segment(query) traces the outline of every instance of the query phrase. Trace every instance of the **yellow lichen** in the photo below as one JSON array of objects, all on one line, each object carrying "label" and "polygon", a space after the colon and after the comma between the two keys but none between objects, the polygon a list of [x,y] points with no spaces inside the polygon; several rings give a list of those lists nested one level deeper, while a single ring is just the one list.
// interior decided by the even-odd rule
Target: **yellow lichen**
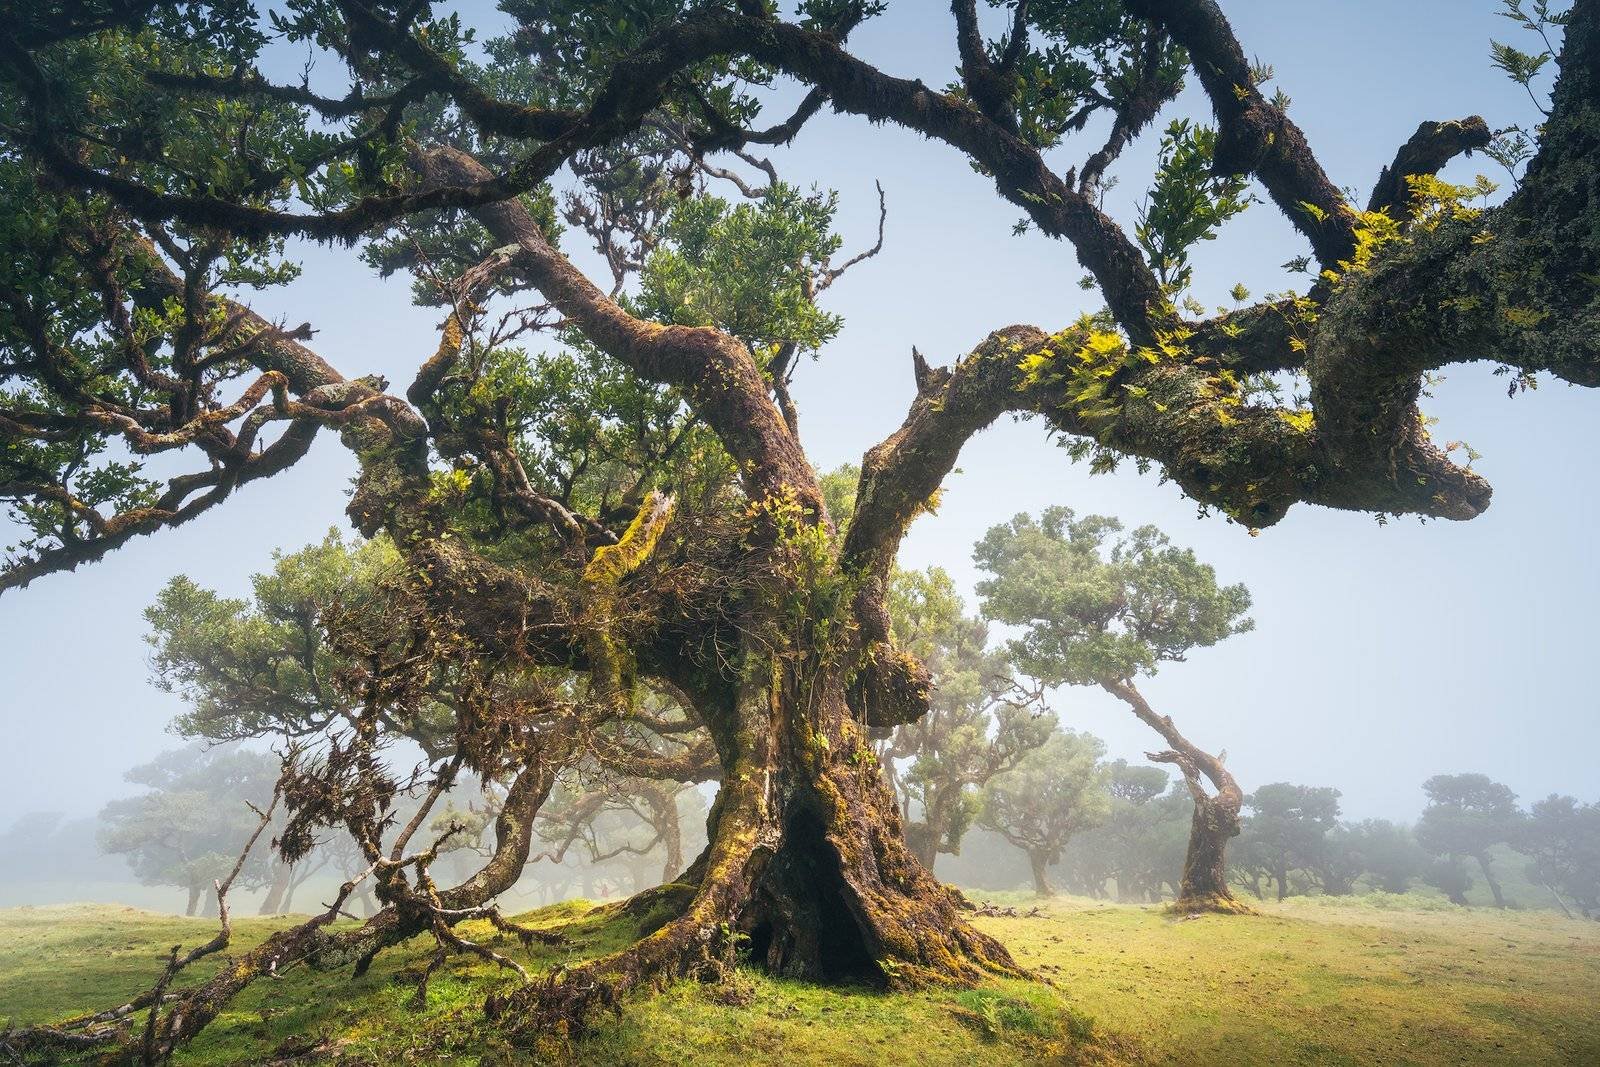
[{"label": "yellow lichen", "polygon": [[653,493],[616,544],[603,546],[596,550],[583,574],[584,582],[592,586],[615,586],[620,580],[643,564],[653,552],[673,512],[674,503],[671,497],[664,494]]}]

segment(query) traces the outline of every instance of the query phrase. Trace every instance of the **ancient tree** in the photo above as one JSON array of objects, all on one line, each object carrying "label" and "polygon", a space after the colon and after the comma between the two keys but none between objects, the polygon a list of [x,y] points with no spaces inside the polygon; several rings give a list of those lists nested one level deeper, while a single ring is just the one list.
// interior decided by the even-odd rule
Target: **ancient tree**
[{"label": "ancient tree", "polygon": [[[8,590],[99,559],[131,539],[191,520],[262,478],[284,476],[327,429],[360,464],[348,516],[362,534],[387,536],[403,565],[386,591],[389,624],[345,634],[358,719],[286,784],[291,849],[317,826],[342,821],[364,845],[384,908],[358,942],[324,954],[331,915],[276,937],[147,1027],[144,1054],[160,1057],[208,1021],[239,985],[292,959],[363,962],[386,943],[483,908],[523,847],[546,767],[630,710],[640,681],[672,687],[710,737],[721,779],[705,852],[683,873],[671,920],[631,948],[495,999],[491,1014],[524,1029],[555,1025],[639,987],[715,965],[733,935],[774,972],[905,985],[1015,971],[1003,947],[973,929],[907,846],[866,732],[916,720],[929,703],[926,669],[892,641],[884,593],[900,542],[972,436],[1006,412],[1030,416],[1104,467],[1122,455],[1156,467],[1199,503],[1253,530],[1273,525],[1296,504],[1467,520],[1488,506],[1489,485],[1430,439],[1416,404],[1424,376],[1448,363],[1475,361],[1596,385],[1600,2],[1576,0],[1563,22],[1548,115],[1514,152],[1515,188],[1491,206],[1435,177],[1446,161],[1492,141],[1482,118],[1427,117],[1381,175],[1330,175],[1213,0],[1039,0],[1007,6],[997,38],[972,0],[951,3],[960,76],[943,89],[898,77],[851,54],[849,36],[882,3],[806,0],[788,15],[761,1],[505,2],[505,35],[481,42],[440,5],[382,0],[288,0],[261,17],[239,2],[102,1],[9,6],[0,18],[0,234],[0,490],[24,532],[0,582]],[[839,328],[818,302],[851,258],[830,230],[831,201],[787,188],[762,153],[796,138],[822,106],[931,137],[987,177],[1036,229],[1069,244],[1106,306],[1064,329],[1006,325],[943,368],[913,359],[917,393],[903,422],[863,457],[852,522],[841,537],[805,453],[790,382]],[[464,769],[512,781],[488,873],[434,895],[422,889],[429,848],[389,824],[394,785],[371,754],[386,709],[420,699],[438,671],[473,682],[453,723]],[[415,376],[392,387],[354,354],[315,351],[312,327],[269,321],[251,309],[249,291],[287,278],[289,237],[363,245],[377,268],[409,272],[443,321],[437,339],[418,339]],[[1255,187],[1305,238],[1305,289],[1213,316],[1187,302],[1188,253],[1249,200]],[[1168,124],[1146,216],[1125,227],[1098,206],[1112,167],[1194,78],[1214,113]],[[267,55],[277,45],[316,58],[316,84],[280,74]],[[761,85],[799,85],[793,112],[763,116]],[[597,285],[562,250],[583,244],[605,263]],[[1306,401],[1279,400],[1267,383],[1298,374]]]},{"label": "ancient tree", "polygon": [[1049,685],[1097,686],[1119,700],[1171,747],[1146,757],[1178,766],[1195,804],[1183,875],[1174,907],[1189,910],[1243,911],[1228,889],[1226,845],[1238,832],[1243,793],[1221,758],[1194,745],[1176,728],[1171,717],[1157,713],[1137,686],[1138,678],[1155,674],[1164,663],[1183,660],[1190,652],[1251,628],[1248,592],[1243,585],[1219,586],[1212,567],[1199,563],[1192,551],[1175,548],[1155,527],[1142,527],[1123,537],[1118,520],[1100,516],[1077,517],[1069,508],[1048,508],[1037,521],[1024,514],[991,529],[974,550],[974,558],[990,576],[978,583],[986,616],[1027,629],[1010,647],[1023,671]]}]

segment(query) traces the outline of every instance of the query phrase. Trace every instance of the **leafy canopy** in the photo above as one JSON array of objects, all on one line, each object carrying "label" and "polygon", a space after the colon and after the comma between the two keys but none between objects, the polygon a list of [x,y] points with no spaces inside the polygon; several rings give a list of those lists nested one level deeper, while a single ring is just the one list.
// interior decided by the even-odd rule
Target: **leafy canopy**
[{"label": "leafy canopy", "polygon": [[1154,526],[1143,526],[1124,536],[1118,519],[1092,515],[1079,518],[1071,509],[1053,506],[1036,518],[1023,514],[990,530],[974,549],[974,561],[991,576],[978,583],[985,617],[1028,630],[1008,645],[1021,670],[1049,684],[1106,685],[1154,674],[1164,662],[1183,660],[1189,652],[1251,629],[1249,592],[1242,584],[1219,585],[1213,567],[1199,562],[1191,550],[1177,548]]},{"label": "leafy canopy", "polygon": [[1015,768],[993,779],[984,790],[980,824],[1001,834],[1013,844],[1028,851],[1048,865],[1058,862],[1065,846],[1075,834],[1100,824],[1110,811],[1104,743],[1088,734],[1060,728],[1041,746],[1031,751]]}]

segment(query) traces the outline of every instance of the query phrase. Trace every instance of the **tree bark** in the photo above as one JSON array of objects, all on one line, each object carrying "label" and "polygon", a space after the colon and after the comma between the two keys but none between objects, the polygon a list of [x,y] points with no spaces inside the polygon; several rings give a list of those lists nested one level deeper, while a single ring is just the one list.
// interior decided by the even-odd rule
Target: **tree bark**
[{"label": "tree bark", "polygon": [[[1240,833],[1240,813],[1244,793],[1220,760],[1195,746],[1177,731],[1170,716],[1158,715],[1129,679],[1103,682],[1103,688],[1126,703],[1139,719],[1157,731],[1172,748],[1167,751],[1147,754],[1149,759],[1178,765],[1195,803],[1181,884],[1171,907],[1177,911],[1207,911],[1246,913],[1251,909],[1233,896],[1227,880],[1226,847],[1229,840]],[[1202,773],[1216,789],[1215,795],[1206,792],[1201,780]]]},{"label": "tree bark", "polygon": [[1034,884],[1035,895],[1042,898],[1051,897],[1055,892],[1048,879],[1048,865],[1047,858],[1037,850],[1029,850],[1028,856],[1030,865],[1030,869]]},{"label": "tree bark", "polygon": [[200,887],[192,885],[188,887],[188,895],[185,913],[186,918],[195,916],[199,902],[202,890]]},{"label": "tree bark", "polygon": [[684,869],[683,845],[681,824],[678,814],[676,798],[674,794],[668,793],[665,806],[661,818],[661,833],[665,851],[665,859],[662,878],[664,883],[673,881]]},{"label": "tree bark", "polygon": [[1504,909],[1506,905],[1501,885],[1492,873],[1490,860],[1486,853],[1478,853],[1474,857],[1479,866],[1490,889],[1497,909]]},{"label": "tree bark", "polygon": [[1214,909],[1239,910],[1228,883],[1225,851],[1227,842],[1240,832],[1238,807],[1229,805],[1223,798],[1196,797],[1191,823],[1191,829],[1181,882],[1173,905],[1175,909],[1199,905]]},{"label": "tree bark", "polygon": [[293,879],[293,869],[291,865],[278,861],[273,864],[273,877],[267,893],[258,910],[258,915],[276,915],[282,910]]},{"label": "tree bark", "polygon": [[937,838],[934,830],[926,820],[919,822],[905,822],[905,835],[908,847],[920,862],[931,871],[935,864],[937,853]]}]

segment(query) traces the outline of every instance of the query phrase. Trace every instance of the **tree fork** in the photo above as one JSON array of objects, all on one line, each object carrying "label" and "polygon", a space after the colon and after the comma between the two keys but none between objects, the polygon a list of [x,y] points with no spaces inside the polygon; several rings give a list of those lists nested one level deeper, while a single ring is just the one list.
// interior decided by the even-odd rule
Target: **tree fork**
[{"label": "tree fork", "polygon": [[[1157,731],[1172,749],[1145,755],[1153,761],[1178,765],[1195,804],[1181,882],[1171,910],[1188,913],[1200,911],[1247,914],[1253,910],[1233,896],[1228,884],[1225,852],[1228,841],[1239,834],[1243,794],[1235,779],[1218,758],[1200,749],[1177,731],[1170,717],[1158,715],[1131,682],[1106,683],[1106,690],[1126,703],[1139,719]],[[1210,780],[1216,792],[1208,795],[1201,781],[1201,775]]]}]

